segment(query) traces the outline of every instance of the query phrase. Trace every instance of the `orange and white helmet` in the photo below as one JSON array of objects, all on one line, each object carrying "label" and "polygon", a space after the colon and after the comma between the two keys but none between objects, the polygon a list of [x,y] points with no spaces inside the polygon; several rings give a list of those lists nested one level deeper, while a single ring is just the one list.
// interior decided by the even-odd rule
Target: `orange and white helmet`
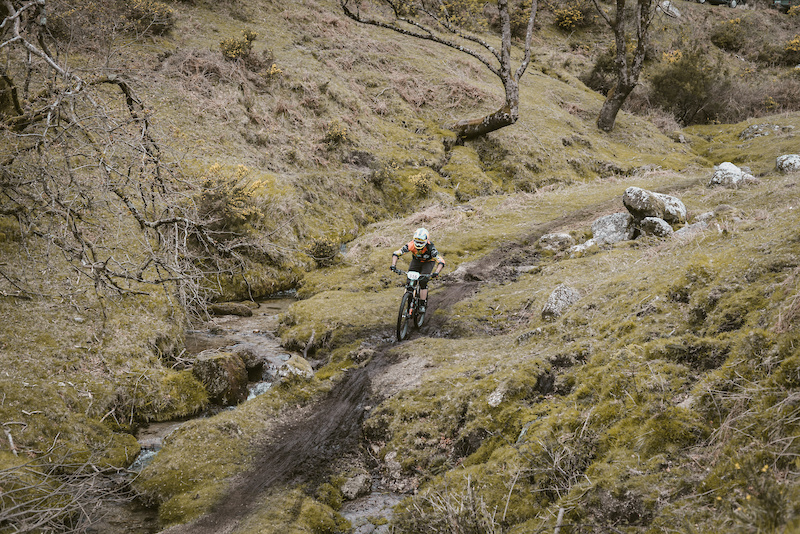
[{"label": "orange and white helmet", "polygon": [[426,228],[418,228],[415,232],[413,238],[414,243],[417,249],[420,250],[427,244],[429,238],[429,234]]}]

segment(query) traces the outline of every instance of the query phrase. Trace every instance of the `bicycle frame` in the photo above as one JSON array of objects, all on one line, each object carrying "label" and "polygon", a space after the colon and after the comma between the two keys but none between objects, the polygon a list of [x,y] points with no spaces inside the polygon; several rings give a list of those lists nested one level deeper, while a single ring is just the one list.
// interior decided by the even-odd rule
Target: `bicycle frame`
[{"label": "bicycle frame", "polygon": [[405,292],[401,300],[397,323],[397,340],[401,341],[407,337],[409,330],[409,323],[416,328],[420,328],[424,321],[425,313],[419,314],[419,306],[420,280],[430,278],[430,275],[412,271],[403,271],[398,269],[396,272],[401,275],[406,275]]}]

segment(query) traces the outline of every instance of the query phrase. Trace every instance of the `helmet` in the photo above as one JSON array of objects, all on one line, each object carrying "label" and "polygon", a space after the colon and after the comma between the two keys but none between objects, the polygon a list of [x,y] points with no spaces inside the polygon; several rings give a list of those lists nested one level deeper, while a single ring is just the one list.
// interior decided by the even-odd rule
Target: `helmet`
[{"label": "helmet", "polygon": [[423,228],[418,228],[415,232],[413,238],[415,245],[418,249],[422,249],[426,244],[428,240],[429,236],[427,229]]}]

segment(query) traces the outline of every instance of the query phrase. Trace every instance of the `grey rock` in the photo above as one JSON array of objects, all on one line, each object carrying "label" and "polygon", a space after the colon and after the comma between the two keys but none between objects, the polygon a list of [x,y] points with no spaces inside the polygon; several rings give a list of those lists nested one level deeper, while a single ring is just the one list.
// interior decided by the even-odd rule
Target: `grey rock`
[{"label": "grey rock", "polygon": [[197,356],[192,368],[193,373],[203,384],[212,403],[229,406],[238,404],[246,399],[248,394],[247,384],[248,380],[247,370],[241,357],[231,352],[204,351]]},{"label": "grey rock", "polygon": [[736,188],[745,185],[759,183],[759,180],[750,174],[745,172],[737,166],[730,162],[725,162],[716,167],[708,186],[720,186]]},{"label": "grey rock", "polygon": [[367,473],[361,473],[346,480],[341,489],[344,498],[348,500],[352,500],[369,494],[372,487],[372,479]]},{"label": "grey rock", "polygon": [[633,239],[635,229],[633,225],[633,218],[630,213],[621,212],[608,215],[597,219],[592,225],[593,242],[597,244],[610,244]]},{"label": "grey rock", "polygon": [[564,250],[574,245],[575,241],[573,237],[566,233],[551,233],[543,235],[539,240],[539,243],[542,249],[557,252]]},{"label": "grey rock", "polygon": [[561,316],[568,308],[580,299],[580,293],[575,289],[564,284],[559,284],[551,294],[546,303],[542,311],[542,318],[546,320],[554,319]]},{"label": "grey rock", "polygon": [[653,217],[645,217],[640,223],[640,229],[643,234],[659,237],[670,237],[673,233],[673,229],[664,219]]},{"label": "grey rock", "polygon": [[786,154],[778,157],[776,161],[776,166],[779,171],[783,173],[795,172],[800,171],[800,155],[796,154]]}]

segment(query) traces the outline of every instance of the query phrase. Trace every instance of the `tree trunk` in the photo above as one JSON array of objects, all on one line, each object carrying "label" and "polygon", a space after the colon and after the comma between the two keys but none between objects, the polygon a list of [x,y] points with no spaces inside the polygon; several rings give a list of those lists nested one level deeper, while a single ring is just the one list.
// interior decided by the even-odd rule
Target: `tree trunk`
[{"label": "tree trunk", "polygon": [[512,114],[510,106],[507,104],[500,109],[482,118],[461,120],[450,128],[458,135],[459,138],[466,139],[478,137],[510,125],[514,124],[519,116]]},{"label": "tree trunk", "polygon": [[[378,0],[391,9],[395,17],[394,21],[388,21],[362,16],[358,0],[339,0],[344,13],[348,17],[357,22],[391,30],[407,36],[435,42],[454,49],[471,56],[481,62],[502,81],[505,91],[505,103],[500,109],[481,118],[462,120],[449,128],[457,134],[459,139],[475,138],[516,123],[519,116],[519,82],[527,68],[531,55],[531,42],[538,5],[537,0],[531,0],[531,4],[524,49],[524,57],[516,71],[512,71],[511,50],[512,46],[511,19],[507,0],[497,0],[497,7],[501,23],[501,47],[498,49],[477,36],[467,34],[444,18],[439,18],[438,12],[429,10],[426,3],[407,0],[410,5],[415,5],[421,14],[425,14],[437,23],[432,26],[400,15],[394,0]],[[478,44],[491,54],[486,56],[473,50],[470,44]],[[351,10],[351,1],[355,10]],[[452,35],[458,39],[451,39]]]},{"label": "tree trunk", "polygon": [[615,125],[615,121],[618,113],[629,95],[632,91],[634,87],[627,87],[619,88],[619,86],[610,93],[602,105],[597,121],[597,125],[602,131],[607,132],[612,131]]}]

